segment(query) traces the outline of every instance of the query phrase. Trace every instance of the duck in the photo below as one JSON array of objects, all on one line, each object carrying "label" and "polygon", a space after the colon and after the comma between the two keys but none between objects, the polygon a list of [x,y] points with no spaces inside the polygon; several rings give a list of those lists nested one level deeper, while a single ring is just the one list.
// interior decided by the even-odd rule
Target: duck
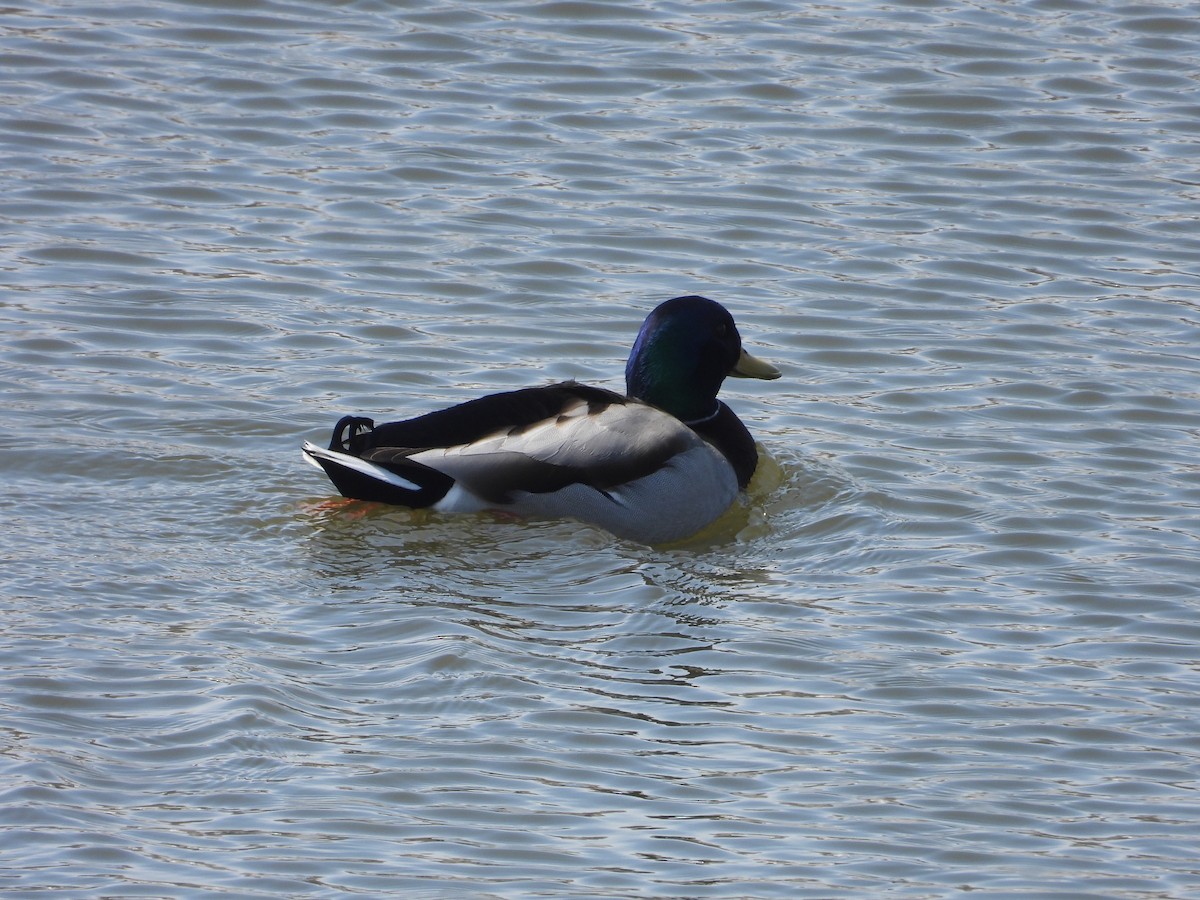
[{"label": "duck", "polygon": [[649,313],[636,337],[625,368],[626,394],[570,381],[491,394],[410,419],[376,425],[372,418],[348,415],[338,420],[327,448],[304,442],[304,459],[322,469],[343,497],[448,513],[498,511],[526,519],[572,519],[595,525],[620,538],[653,545],[690,538],[720,517],[748,485],[759,463],[755,441],[744,424],[717,395],[727,376],[777,380],[780,370],[746,351],[732,316],[720,303],[696,294],[665,300]]}]

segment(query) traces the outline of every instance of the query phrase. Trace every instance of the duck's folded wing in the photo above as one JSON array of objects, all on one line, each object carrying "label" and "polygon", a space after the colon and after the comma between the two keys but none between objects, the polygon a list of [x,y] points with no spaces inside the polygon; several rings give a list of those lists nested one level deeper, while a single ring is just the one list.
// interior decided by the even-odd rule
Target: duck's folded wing
[{"label": "duck's folded wing", "polygon": [[437,509],[465,511],[497,505],[522,515],[553,518],[568,517],[592,523],[620,536],[648,543],[674,541],[700,530],[727,509],[739,490],[736,478],[725,457],[684,424],[653,407],[633,402],[608,409],[570,413],[514,433],[495,436],[463,447],[419,452],[409,459],[454,477],[456,483]]},{"label": "duck's folded wing", "polygon": [[401,457],[451,476],[465,490],[488,503],[510,505],[519,493],[549,494],[573,485],[584,485],[602,493],[654,473],[668,465],[673,458],[703,443],[699,437],[676,419],[652,407],[620,398],[620,403],[601,404],[584,400],[564,406],[557,415],[526,426],[512,428],[460,446],[422,450],[418,452],[379,449],[363,455],[369,461],[395,465]]}]

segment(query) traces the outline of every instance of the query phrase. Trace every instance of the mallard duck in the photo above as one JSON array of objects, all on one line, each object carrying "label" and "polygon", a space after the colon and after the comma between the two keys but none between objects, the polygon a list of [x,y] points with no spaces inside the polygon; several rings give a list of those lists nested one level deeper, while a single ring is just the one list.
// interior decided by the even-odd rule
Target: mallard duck
[{"label": "mallard duck", "polygon": [[745,351],[731,314],[717,302],[695,295],[668,299],[649,314],[636,339],[626,366],[626,395],[572,381],[494,394],[411,419],[375,426],[371,419],[346,415],[336,424],[328,450],[306,441],[302,451],[307,460],[321,467],[344,497],[450,512],[505,511],[522,516],[575,519],[598,525],[619,536],[651,544],[687,538],[717,519],[748,484],[757,466],[757,447],[745,426],[716,395],[727,376],[778,379],[780,371]]}]

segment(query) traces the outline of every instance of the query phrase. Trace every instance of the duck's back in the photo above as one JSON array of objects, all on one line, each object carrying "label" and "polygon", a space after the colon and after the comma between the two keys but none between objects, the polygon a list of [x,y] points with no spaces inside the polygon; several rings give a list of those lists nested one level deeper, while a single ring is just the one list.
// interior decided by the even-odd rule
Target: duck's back
[{"label": "duck's back", "polygon": [[378,425],[364,441],[361,450],[380,448],[402,448],[415,449],[464,445],[495,434],[527,427],[560,415],[565,409],[583,404],[594,410],[628,401],[624,396],[604,389],[569,381],[549,385],[490,394],[410,419]]}]

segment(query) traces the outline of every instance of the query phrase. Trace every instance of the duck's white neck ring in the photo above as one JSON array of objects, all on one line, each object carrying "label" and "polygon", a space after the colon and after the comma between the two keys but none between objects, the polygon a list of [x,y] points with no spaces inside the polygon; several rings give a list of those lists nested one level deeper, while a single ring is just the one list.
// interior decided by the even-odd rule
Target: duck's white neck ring
[{"label": "duck's white neck ring", "polygon": [[708,422],[716,418],[720,412],[721,408],[720,401],[716,401],[713,411],[709,414],[702,417],[690,420],[685,420],[684,424],[691,427]]}]

